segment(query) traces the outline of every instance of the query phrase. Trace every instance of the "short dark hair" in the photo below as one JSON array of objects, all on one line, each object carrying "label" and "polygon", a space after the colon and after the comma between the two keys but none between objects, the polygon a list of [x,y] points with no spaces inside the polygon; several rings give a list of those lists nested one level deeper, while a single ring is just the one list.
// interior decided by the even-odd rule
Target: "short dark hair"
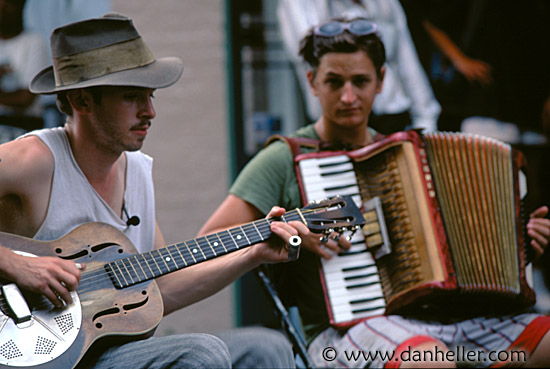
[{"label": "short dark hair", "polygon": [[[375,33],[360,36],[353,34],[346,30],[340,34],[333,36],[323,36],[315,35],[313,27],[301,40],[299,54],[308,65],[312,68],[315,73],[320,63],[320,60],[323,55],[333,52],[342,53],[353,53],[357,51],[364,51],[372,61],[376,70],[378,77],[381,78],[381,69],[386,60],[384,45],[379,36]],[[355,20],[332,19],[331,21],[348,22]]]},{"label": "short dark hair", "polygon": [[[57,95],[56,103],[59,110],[63,113],[67,115],[72,117],[73,113],[72,108],[68,100],[67,95],[68,91],[59,91]],[[85,88],[92,96],[93,100],[95,104],[100,104],[102,97],[102,86],[96,86],[92,87]]]}]

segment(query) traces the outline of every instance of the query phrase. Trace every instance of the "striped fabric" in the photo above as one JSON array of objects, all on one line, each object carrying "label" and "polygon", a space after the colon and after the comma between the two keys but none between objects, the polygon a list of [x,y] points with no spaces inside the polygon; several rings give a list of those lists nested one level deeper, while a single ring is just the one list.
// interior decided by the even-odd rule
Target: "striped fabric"
[{"label": "striped fabric", "polygon": [[[492,361],[500,351],[509,349],[526,351],[527,356],[531,353],[550,328],[550,317],[533,314],[523,314],[515,316],[470,319],[450,324],[442,324],[438,322],[410,319],[399,316],[382,316],[374,317],[356,325],[343,334],[332,328],[327,329],[314,340],[308,349],[314,364],[319,367],[398,367],[402,361],[411,361],[419,357],[410,347],[427,344],[431,342],[439,349],[439,357],[436,350],[436,361],[442,361],[444,350],[453,351],[452,357],[467,366],[489,367],[500,363]],[[507,357],[507,353],[500,356]],[[387,355],[392,355],[389,360]],[[516,357],[515,361],[521,360]]]}]

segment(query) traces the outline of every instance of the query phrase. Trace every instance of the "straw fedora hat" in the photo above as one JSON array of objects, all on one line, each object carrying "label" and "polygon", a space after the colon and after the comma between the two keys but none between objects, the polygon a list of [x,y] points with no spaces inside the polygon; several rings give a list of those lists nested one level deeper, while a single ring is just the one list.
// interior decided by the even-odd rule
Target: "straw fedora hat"
[{"label": "straw fedora hat", "polygon": [[183,71],[183,63],[181,59],[176,57],[170,57],[155,59],[135,28],[131,19],[122,15],[114,13],[109,13],[100,18],[90,19],[69,24],[58,28],[53,31],[50,38],[53,65],[46,68],[37,74],[30,83],[30,91],[39,94],[50,94],[73,89],[104,85],[117,86],[131,86],[151,88],[162,88],[170,86],[179,80]]}]

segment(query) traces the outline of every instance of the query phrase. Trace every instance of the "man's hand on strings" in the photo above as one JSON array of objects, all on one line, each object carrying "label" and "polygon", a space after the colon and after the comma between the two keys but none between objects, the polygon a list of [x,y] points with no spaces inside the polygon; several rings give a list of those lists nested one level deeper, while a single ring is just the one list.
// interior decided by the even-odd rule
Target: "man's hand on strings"
[{"label": "man's hand on strings", "polygon": [[[294,236],[300,236],[303,232],[310,232],[303,223],[298,221],[291,221],[285,222],[282,220],[273,220],[270,224],[270,229],[276,237],[271,237],[270,241],[262,245],[266,245],[257,249],[260,253],[257,257],[265,263],[273,263],[289,261],[289,245],[290,239]],[[277,206],[274,206],[265,218],[278,218],[284,215],[286,211],[285,209]]]},{"label": "man's hand on strings", "polygon": [[13,259],[13,264],[14,276],[13,281],[21,288],[43,295],[57,307],[62,307],[64,302],[70,305],[73,301],[69,292],[77,289],[81,277],[81,270],[85,268],[84,264],[75,264],[74,262],[54,257],[32,257],[17,255]]}]

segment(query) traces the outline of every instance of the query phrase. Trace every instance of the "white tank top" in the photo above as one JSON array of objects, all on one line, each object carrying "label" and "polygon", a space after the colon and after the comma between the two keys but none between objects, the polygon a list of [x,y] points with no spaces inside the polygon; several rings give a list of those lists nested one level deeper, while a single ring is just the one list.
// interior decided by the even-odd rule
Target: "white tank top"
[{"label": "white tank top", "polygon": [[125,152],[127,160],[126,175],[126,186],[124,194],[124,202],[129,217],[136,216],[141,220],[138,226],[128,226],[126,213],[122,220],[99,195],[91,185],[78,165],[73,155],[66,133],[62,127],[47,129],[35,131],[28,134],[37,136],[47,145],[53,154],[55,165],[51,193],[46,218],[34,236],[38,240],[48,241],[59,238],[83,223],[92,222],[102,222],[110,224],[126,234],[139,252],[149,251],[153,248],[155,228],[155,215],[154,192],[152,177],[152,158],[141,152]]}]

